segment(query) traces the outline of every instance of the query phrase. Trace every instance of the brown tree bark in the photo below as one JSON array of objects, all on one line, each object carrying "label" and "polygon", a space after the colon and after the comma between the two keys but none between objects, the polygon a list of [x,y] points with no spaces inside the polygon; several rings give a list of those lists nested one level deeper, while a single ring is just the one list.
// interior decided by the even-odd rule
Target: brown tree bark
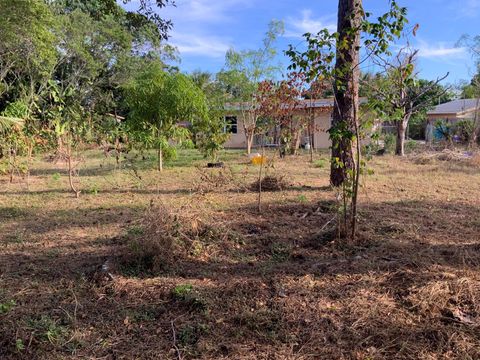
[{"label": "brown tree bark", "polygon": [[157,169],[160,172],[164,171],[163,170],[163,155],[162,146],[161,143],[158,147],[157,152],[157,162],[158,160]]},{"label": "brown tree bark", "polygon": [[249,155],[251,154],[251,150],[253,145],[254,137],[254,132],[252,131],[247,131],[246,134],[247,150],[247,154]]},{"label": "brown tree bark", "polygon": [[[336,79],[334,88],[335,100],[334,110],[332,120],[332,129],[350,130],[353,135],[355,133],[358,109],[359,75],[360,72],[358,67],[359,59],[360,37],[359,25],[360,25],[362,13],[362,0],[339,0],[337,32],[339,33],[339,38],[337,44],[336,62],[335,66],[336,72]],[[354,150],[355,146],[352,139],[344,137],[340,138],[332,137],[332,160],[330,179],[332,185],[339,186],[343,184],[347,176],[347,171],[355,169]],[[341,162],[344,166],[340,167],[335,163]]]},{"label": "brown tree bark", "polygon": [[402,156],[406,155],[404,150],[405,146],[406,132],[410,116],[407,116],[409,117],[397,122],[397,128],[396,147],[395,154],[398,156]]}]

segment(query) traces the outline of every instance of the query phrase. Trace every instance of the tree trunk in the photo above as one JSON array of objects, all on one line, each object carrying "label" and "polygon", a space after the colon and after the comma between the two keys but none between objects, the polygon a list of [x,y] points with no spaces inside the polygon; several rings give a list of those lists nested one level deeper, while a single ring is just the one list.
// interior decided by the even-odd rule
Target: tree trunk
[{"label": "tree trunk", "polygon": [[116,137],[115,140],[115,152],[116,166],[118,166],[120,161],[121,151],[120,145],[120,141],[118,137]]},{"label": "tree trunk", "polygon": [[33,153],[33,149],[34,145],[32,140],[28,143],[27,154],[27,163],[26,176],[26,180],[27,190],[30,190],[29,186],[30,184],[30,170],[32,159]]},{"label": "tree trunk", "polygon": [[71,190],[75,193],[75,197],[79,199],[80,193],[82,191],[77,190],[74,184],[73,178],[74,176],[74,168],[72,162],[72,151],[71,146],[69,143],[67,146],[67,159],[68,169],[69,183]]},{"label": "tree trunk", "polygon": [[351,137],[343,135],[346,132],[355,133],[356,124],[357,120],[355,115],[358,109],[359,73],[358,65],[359,61],[360,30],[352,31],[352,29],[358,29],[361,19],[362,0],[339,0],[337,32],[339,33],[338,44],[346,44],[342,46],[337,46],[336,63],[335,65],[336,75],[334,90],[335,98],[334,110],[332,120],[332,131],[330,135],[332,142],[332,162],[331,167],[330,180],[333,186],[341,186],[347,178],[347,174],[355,170],[354,151],[354,145]]},{"label": "tree trunk", "polygon": [[406,134],[406,130],[408,125],[409,117],[397,122],[396,147],[395,154],[398,156],[404,156],[405,154],[404,150],[405,144]]},{"label": "tree trunk", "polygon": [[480,105],[480,98],[478,98],[476,102],[476,108],[474,118],[473,130],[471,136],[469,140],[469,145],[470,147],[474,147],[477,142],[480,135],[480,121],[479,117]]},{"label": "tree trunk", "polygon": [[159,172],[162,172],[163,170],[163,152],[161,144],[160,144],[158,148],[158,154],[157,152],[158,158],[158,166],[157,168]]},{"label": "tree trunk", "polygon": [[16,152],[12,147],[9,151],[10,156],[9,161],[10,171],[10,175],[9,182],[12,183],[13,183],[14,177],[15,168],[16,158]]},{"label": "tree trunk", "polygon": [[251,150],[253,145],[254,136],[254,132],[246,132],[247,150],[247,154],[249,155],[251,154]]},{"label": "tree trunk", "polygon": [[310,150],[309,148],[310,156],[310,162],[313,163],[314,142],[314,114],[312,111],[312,118],[309,124],[308,129],[308,134],[310,145]]},{"label": "tree trunk", "polygon": [[299,149],[301,140],[301,129],[295,129],[292,134],[292,138],[290,144],[290,155],[297,155],[297,150]]}]

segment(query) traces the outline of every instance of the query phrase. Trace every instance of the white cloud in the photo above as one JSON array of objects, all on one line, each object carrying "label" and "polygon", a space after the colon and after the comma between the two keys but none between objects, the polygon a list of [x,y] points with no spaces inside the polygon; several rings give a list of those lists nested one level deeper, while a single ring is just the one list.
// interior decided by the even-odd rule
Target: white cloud
[{"label": "white cloud", "polygon": [[306,33],[316,33],[323,29],[327,28],[331,32],[336,32],[336,24],[332,22],[328,22],[319,18],[313,18],[313,14],[311,10],[303,10],[301,13],[301,17],[288,17],[286,21],[287,28],[285,34],[286,37],[300,37]]},{"label": "white cloud", "polygon": [[424,58],[429,58],[433,59],[436,58],[440,60],[450,60],[454,58],[458,59],[463,58],[467,55],[467,49],[463,47],[458,47],[452,46],[442,42],[436,43],[429,43],[425,41],[419,41],[418,47],[419,51],[418,56]]},{"label": "white cloud", "polygon": [[231,39],[227,38],[218,32],[218,24],[231,23],[235,22],[235,14],[237,10],[247,8],[252,4],[254,0],[176,0],[176,7],[167,7],[162,12],[162,16],[173,20],[174,25],[169,42],[178,48],[180,55],[193,55],[215,59],[223,58],[226,52],[231,46]]},{"label": "white cloud", "polygon": [[188,34],[173,32],[171,39],[171,44],[177,47],[181,55],[182,54],[197,55],[215,58],[220,58],[224,57],[226,52],[230,47],[228,39],[226,39],[210,35]]},{"label": "white cloud", "polygon": [[218,1],[210,0],[176,0],[176,7],[168,7],[164,13],[168,17],[172,17],[175,23],[180,22],[184,23],[192,21],[196,23],[212,23],[228,21],[232,19],[236,9],[249,7],[252,3],[252,0],[222,0]]}]

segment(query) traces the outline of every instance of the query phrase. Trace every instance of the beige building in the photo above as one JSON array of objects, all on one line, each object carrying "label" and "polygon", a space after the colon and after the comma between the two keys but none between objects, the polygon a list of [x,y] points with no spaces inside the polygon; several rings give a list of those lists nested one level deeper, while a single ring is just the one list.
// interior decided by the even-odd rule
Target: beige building
[{"label": "beige building", "polygon": [[[315,100],[303,100],[301,106],[296,109],[299,115],[303,114],[307,111],[312,111],[314,115],[313,138],[313,142],[311,145],[307,134],[305,130],[301,140],[301,145],[309,144],[315,149],[325,149],[329,148],[331,144],[327,130],[331,127],[331,120],[334,103],[334,99],[319,99]],[[231,104],[227,109],[227,113],[225,117],[225,131],[232,134],[225,144],[225,148],[247,148],[247,143],[243,121],[246,110],[241,108],[242,105],[236,104]],[[260,145],[258,139],[254,139],[253,147]],[[266,144],[269,145],[276,145],[274,144]]]},{"label": "beige building", "polygon": [[460,99],[452,101],[437,106],[433,109],[427,113],[427,122],[435,126],[435,122],[440,121],[446,121],[454,123],[460,120],[471,119],[475,119],[475,114],[478,110],[479,104],[479,99]]}]

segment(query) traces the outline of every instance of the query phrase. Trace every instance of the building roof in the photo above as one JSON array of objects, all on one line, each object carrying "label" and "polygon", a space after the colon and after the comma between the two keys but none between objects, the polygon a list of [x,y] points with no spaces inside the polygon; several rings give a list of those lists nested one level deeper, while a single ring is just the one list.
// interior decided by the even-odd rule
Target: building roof
[{"label": "building roof", "polygon": [[[296,108],[297,110],[311,108],[315,108],[328,109],[334,107],[334,98],[316,99],[311,99],[301,100]],[[227,103],[224,108],[227,110],[239,111],[240,110],[249,110],[250,106],[250,103],[243,102],[245,103]],[[360,104],[366,103],[367,99],[365,98],[359,98]]]},{"label": "building roof", "polygon": [[428,115],[445,114],[450,114],[454,115],[456,114],[460,114],[473,111],[477,108],[477,104],[478,100],[476,99],[457,99],[459,100],[454,100],[437,106],[433,109],[428,112]]}]

